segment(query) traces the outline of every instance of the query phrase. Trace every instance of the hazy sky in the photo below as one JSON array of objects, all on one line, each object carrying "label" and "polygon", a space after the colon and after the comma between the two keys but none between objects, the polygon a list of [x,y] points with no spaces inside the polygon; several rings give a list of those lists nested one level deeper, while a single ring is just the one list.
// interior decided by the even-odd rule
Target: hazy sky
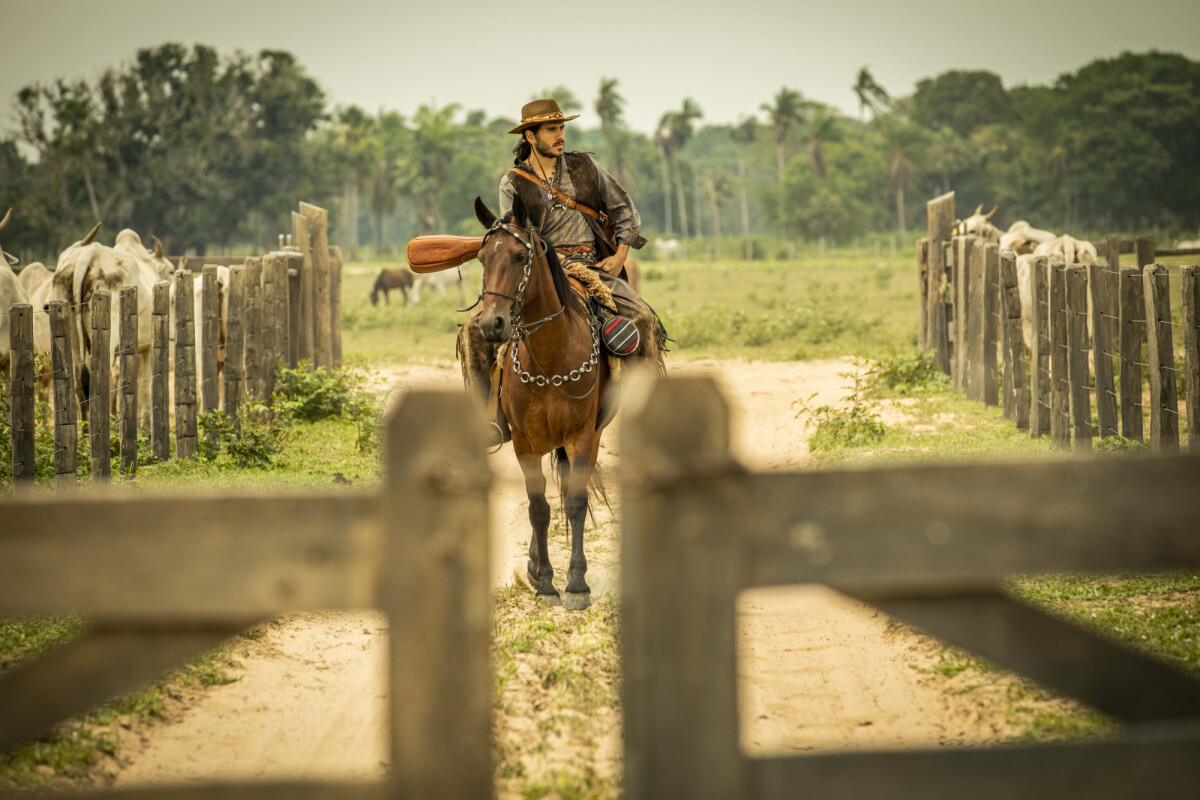
[{"label": "hazy sky", "polygon": [[106,67],[130,61],[136,49],[171,41],[211,44],[223,52],[280,48],[294,52],[335,103],[394,109],[408,116],[423,102],[456,103],[516,118],[522,103],[538,90],[563,83],[585,101],[583,125],[598,124],[592,105],[601,76],[618,77],[630,126],[649,132],[663,112],[693,96],[711,122],[729,122],[759,109],[783,84],[857,115],[857,104],[850,87],[860,66],[868,65],[879,82],[893,94],[910,94],[916,80],[952,68],[981,68],[999,73],[1006,85],[1047,82],[1097,57],[1158,48],[1200,59],[1200,0],[1095,0],[1089,3],[1019,0],[998,4],[959,2],[785,2],[781,0],[692,0],[685,2],[611,0],[582,4],[544,2],[321,0],[0,0],[0,130],[14,126],[13,97],[21,86],[60,77],[93,79]]}]

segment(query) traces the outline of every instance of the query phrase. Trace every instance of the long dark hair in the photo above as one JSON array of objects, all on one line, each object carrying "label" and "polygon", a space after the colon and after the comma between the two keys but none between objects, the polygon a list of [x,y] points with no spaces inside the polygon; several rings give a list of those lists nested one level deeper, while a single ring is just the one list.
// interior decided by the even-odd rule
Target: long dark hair
[{"label": "long dark hair", "polygon": [[[513,149],[514,159],[514,165],[519,165],[523,162],[528,160],[532,153],[532,146],[527,139],[523,130],[520,134],[520,139]],[[532,130],[536,133],[540,126],[528,129]]]}]

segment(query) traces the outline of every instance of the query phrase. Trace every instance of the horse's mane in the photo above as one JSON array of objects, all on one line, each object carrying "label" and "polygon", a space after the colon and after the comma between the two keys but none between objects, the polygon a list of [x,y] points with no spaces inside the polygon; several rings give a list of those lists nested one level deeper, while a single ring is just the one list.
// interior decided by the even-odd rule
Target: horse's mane
[{"label": "horse's mane", "polygon": [[[544,253],[558,300],[564,308],[574,306],[575,310],[582,312],[585,311],[579,298],[571,289],[568,277],[554,248],[539,235],[538,237],[544,245]],[[504,223],[512,223],[512,211],[503,218]],[[530,231],[536,233],[531,224]]]}]

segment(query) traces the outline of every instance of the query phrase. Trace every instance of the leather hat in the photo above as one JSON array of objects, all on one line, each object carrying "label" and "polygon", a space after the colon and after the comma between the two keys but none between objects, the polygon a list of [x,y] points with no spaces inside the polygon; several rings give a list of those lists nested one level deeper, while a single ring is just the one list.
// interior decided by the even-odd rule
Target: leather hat
[{"label": "leather hat", "polygon": [[556,100],[549,98],[534,100],[522,106],[522,123],[507,133],[512,134],[518,134],[531,127],[550,122],[563,122],[575,119],[580,115],[564,116]]}]

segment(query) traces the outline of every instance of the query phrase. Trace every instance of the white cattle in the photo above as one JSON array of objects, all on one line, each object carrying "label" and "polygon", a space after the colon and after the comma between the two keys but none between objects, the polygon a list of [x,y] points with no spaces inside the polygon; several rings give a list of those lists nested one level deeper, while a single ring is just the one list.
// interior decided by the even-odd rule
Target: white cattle
[{"label": "white cattle", "polygon": [[[1048,263],[1061,261],[1067,264],[1091,264],[1097,260],[1097,248],[1091,243],[1084,240],[1078,240],[1068,235],[1063,235],[1039,244],[1032,253],[1021,254],[1016,257],[1019,290],[1022,309],[1022,325],[1024,341],[1027,349],[1032,350],[1034,332],[1032,315],[1033,293],[1033,269],[1036,259],[1041,256],[1047,257]],[[1089,332],[1091,329],[1091,316],[1093,312],[1090,291],[1088,297]]]},{"label": "white cattle", "polygon": [[409,298],[409,306],[417,306],[421,301],[421,292],[436,290],[444,301],[448,299],[447,286],[458,286],[460,305],[466,306],[466,294],[463,287],[471,278],[472,266],[476,262],[469,262],[455,269],[448,269],[436,272],[417,274]]},{"label": "white cattle", "polygon": [[[13,304],[23,304],[29,302],[25,290],[9,265],[9,260],[0,248],[0,374],[9,374],[10,351],[10,309]],[[0,235],[6,229],[11,219],[11,208],[0,222]]]},{"label": "white cattle", "polygon": [[658,258],[668,260],[676,257],[681,253],[682,245],[678,239],[666,239],[656,238],[654,242],[655,253]]},{"label": "white cattle", "polygon": [[1200,249],[1200,240],[1180,240],[1174,246],[1179,249]]},{"label": "white cattle", "polygon": [[956,221],[954,227],[954,234],[959,235],[975,235],[983,237],[987,242],[1000,242],[1001,233],[998,228],[992,225],[991,221],[998,209],[997,205],[986,215],[982,213],[982,205],[979,205],[972,216],[965,219]]},{"label": "white cattle", "polygon": [[1006,233],[1001,236],[999,240],[1000,250],[1010,249],[1019,255],[1031,253],[1039,245],[1057,238],[1052,232],[1034,228],[1026,221],[1020,220],[1012,224]]},{"label": "white cattle", "polygon": [[[50,357],[52,343],[48,310],[48,304],[51,298],[52,285],[54,273],[49,270],[40,262],[35,262],[25,266],[18,277],[34,310],[33,327],[35,353]],[[52,375],[43,375],[40,379],[41,385],[48,387],[52,381]]]}]

